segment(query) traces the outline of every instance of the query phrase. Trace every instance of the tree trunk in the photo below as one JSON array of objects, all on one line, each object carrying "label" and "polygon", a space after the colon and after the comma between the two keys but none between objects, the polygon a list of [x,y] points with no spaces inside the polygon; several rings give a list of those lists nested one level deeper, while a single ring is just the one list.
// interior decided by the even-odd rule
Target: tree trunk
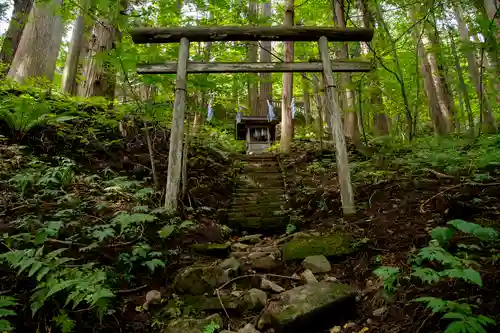
[{"label": "tree trunk", "polygon": [[[493,83],[497,104],[500,104],[500,83],[500,35],[500,13],[497,12],[500,7],[500,2],[497,0],[484,0],[485,13],[490,21],[494,20],[493,25],[489,24],[486,30],[487,45],[487,49],[489,61],[489,69],[491,77],[490,79]],[[496,34],[492,33],[496,30]]]},{"label": "tree trunk", "polygon": [[[417,54],[420,64],[420,70],[424,80],[424,88],[426,93],[430,116],[434,129],[435,133],[439,135],[444,135],[448,133],[448,128],[440,108],[432,74],[432,70],[425,52],[424,44],[422,42],[420,33],[415,29],[413,29],[413,37],[417,50]],[[417,9],[413,8],[410,12],[412,23],[415,23],[417,19]]]},{"label": "tree trunk", "polygon": [[110,100],[114,100],[114,95],[116,83],[116,72],[109,58],[109,53],[114,47],[114,43],[117,33],[116,28],[108,22],[102,21],[96,23],[93,28],[92,36],[89,45],[88,61],[84,70],[86,79],[84,83],[83,92],[85,97],[101,96]]},{"label": "tree trunk", "polygon": [[[369,96],[371,103],[371,107],[374,118],[374,131],[376,135],[383,136],[389,134],[389,119],[384,111],[382,95],[382,91],[380,87],[380,82],[375,69],[368,74],[370,83]],[[362,23],[364,28],[372,28],[374,20],[368,5],[368,0],[358,0],[358,6],[362,14]],[[361,46],[362,54],[367,56],[369,53],[370,47],[369,43],[362,42]]]},{"label": "tree trunk", "polygon": [[[258,74],[249,74],[248,91],[248,109],[250,110],[250,114],[256,116],[260,115],[260,109],[258,103]],[[248,15],[250,24],[254,25],[257,24],[258,12],[258,4],[254,1],[250,0],[249,2]],[[248,42],[248,53],[247,58],[249,62],[257,62],[258,54],[258,42]]]},{"label": "tree trunk", "polygon": [[322,98],[321,99],[319,84],[317,76],[314,74],[312,75],[313,85],[313,90],[315,97],[317,109],[318,116],[317,119],[317,130],[318,136],[320,143],[320,149],[322,152],[323,148],[323,122],[324,116],[323,118],[324,111],[323,113],[324,108]]},{"label": "tree trunk", "polygon": [[81,58],[82,48],[84,47],[86,15],[90,4],[90,0],[82,0],[82,8],[80,8],[80,12],[75,22],[73,29],[71,41],[68,52],[62,79],[62,92],[72,95],[77,95],[77,84],[76,79]]},{"label": "tree trunk", "polygon": [[2,70],[1,74],[5,75],[9,72],[10,66],[15,54],[28,18],[28,16],[32,9],[34,0],[15,0],[11,19],[8,28],[3,37],[2,47],[0,53],[0,62],[5,66]]},{"label": "tree trunk", "polygon": [[474,136],[474,124],[471,104],[468,91],[467,86],[464,79],[463,71],[458,53],[454,37],[453,28],[450,26],[448,26],[449,38],[452,52],[455,64],[455,69],[457,73],[459,84],[460,91],[465,105],[465,111],[467,115],[468,122],[470,134]]},{"label": "tree trunk", "polygon": [[447,128],[447,132],[452,132],[455,128],[454,118],[456,112],[454,103],[450,94],[450,90],[444,74],[444,65],[439,61],[441,58],[441,50],[439,41],[439,37],[434,29],[431,28],[430,24],[426,24],[426,31],[429,42],[429,48],[427,53],[427,57],[430,67],[435,88],[436,88],[436,94],[443,121]]},{"label": "tree trunk", "polygon": [[302,73],[302,77],[301,75],[302,81],[303,95],[304,109],[306,126],[309,126],[311,122],[311,107],[309,89],[309,79],[306,73]]},{"label": "tree trunk", "polygon": [[[352,88],[352,78],[351,73],[340,73],[340,84],[343,98],[344,124],[344,133],[353,143],[357,144],[359,141],[359,136],[357,116],[354,101],[354,92]],[[333,4],[336,21],[336,26],[340,28],[345,28],[346,26],[344,7],[344,0],[332,0]],[[338,54],[339,59],[348,59],[349,56],[348,51],[348,44],[345,42],[339,47]]]},{"label": "tree trunk", "polygon": [[[196,112],[194,116],[193,125],[192,130],[193,134],[196,134],[203,124],[205,117],[205,113],[208,107],[208,100],[206,88],[202,87],[199,96],[199,103],[201,111]],[[209,62],[211,57],[212,42],[206,42],[204,46],[203,53],[203,62]],[[208,16],[211,17],[211,12]],[[205,78],[208,75],[204,74]]]},{"label": "tree trunk", "polygon": [[[291,149],[293,134],[293,124],[291,106],[291,102],[293,95],[293,73],[283,73],[282,105],[281,128],[281,134],[280,147],[282,152],[289,153]],[[284,26],[290,27],[294,25],[294,0],[287,0],[284,22]],[[285,62],[294,62],[294,41],[289,41],[284,43],[285,55]]]},{"label": "tree trunk", "polygon": [[[260,97],[259,106],[261,115],[267,115],[267,100],[272,100],[272,73],[260,73]],[[272,44],[270,40],[261,42],[262,47],[260,50],[260,62],[271,62]],[[261,6],[261,14],[262,18],[265,22],[265,24],[269,24],[269,19],[271,15],[271,0],[266,0]]]},{"label": "tree trunk", "polygon": [[463,14],[459,5],[455,5],[454,9],[455,11],[455,17],[458,23],[460,38],[464,46],[463,51],[467,59],[469,75],[471,82],[474,84],[482,112],[482,130],[488,133],[496,132],[496,124],[488,98],[480,79],[476,56],[470,47],[470,36],[468,28],[465,22],[462,18]]},{"label": "tree trunk", "polygon": [[27,79],[36,77],[39,78],[44,78],[52,81],[63,33],[63,26],[62,19],[57,11],[61,8],[62,0],[53,0],[47,3],[35,3],[30,14],[9,71],[8,76],[18,82],[23,82]]}]

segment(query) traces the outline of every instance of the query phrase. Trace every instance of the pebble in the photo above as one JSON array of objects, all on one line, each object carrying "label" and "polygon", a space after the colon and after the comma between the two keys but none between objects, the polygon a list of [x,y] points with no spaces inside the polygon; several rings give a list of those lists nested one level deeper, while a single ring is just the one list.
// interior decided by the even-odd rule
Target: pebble
[{"label": "pebble", "polygon": [[301,274],[302,280],[306,283],[318,283],[318,281],[314,275],[311,270],[307,269]]},{"label": "pebble", "polygon": [[271,281],[264,278],[262,278],[261,281],[261,289],[268,290],[272,290],[273,292],[280,293],[285,291],[286,290],[282,287]]}]

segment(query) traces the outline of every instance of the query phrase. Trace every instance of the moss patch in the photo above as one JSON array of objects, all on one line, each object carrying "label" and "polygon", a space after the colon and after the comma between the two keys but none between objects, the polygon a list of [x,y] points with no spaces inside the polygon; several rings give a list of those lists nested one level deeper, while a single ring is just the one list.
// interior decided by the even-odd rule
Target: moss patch
[{"label": "moss patch", "polygon": [[340,233],[333,233],[328,235],[314,236],[305,235],[297,236],[282,246],[283,259],[287,260],[304,259],[309,256],[317,255],[332,256],[336,256],[348,254],[354,252],[350,238],[344,234]]},{"label": "moss patch", "polygon": [[226,243],[207,243],[203,244],[193,244],[189,247],[195,251],[199,253],[202,253],[210,255],[223,256],[229,254],[230,248],[230,244]]}]

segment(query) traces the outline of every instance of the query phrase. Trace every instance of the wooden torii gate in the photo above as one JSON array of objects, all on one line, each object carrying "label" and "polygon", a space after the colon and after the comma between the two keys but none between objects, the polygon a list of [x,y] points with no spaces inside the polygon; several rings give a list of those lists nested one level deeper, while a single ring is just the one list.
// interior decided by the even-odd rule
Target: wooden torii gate
[{"label": "wooden torii gate", "polygon": [[[162,43],[173,43],[180,42],[177,62],[166,62],[161,64],[139,65],[136,70],[140,74],[161,74],[176,73],[175,99],[172,124],[167,177],[165,208],[171,211],[177,210],[181,174],[186,92],[186,81],[187,73],[290,72],[322,72],[326,94],[326,103],[336,145],[337,166],[343,211],[345,215],[355,214],[354,196],[351,183],[347,152],[341,117],[341,110],[337,99],[332,72],[366,72],[371,70],[371,63],[366,61],[347,61],[331,60],[329,54],[328,41],[360,41],[369,42],[373,37],[373,29],[359,28],[307,27],[302,26],[286,27],[279,26],[271,27],[255,27],[223,26],[221,27],[187,27],[165,28],[138,28],[130,30],[132,38],[135,44]],[[215,41],[318,41],[321,62],[263,63],[253,63],[249,62],[229,63],[212,62],[204,63],[188,61],[190,42],[212,42]]]}]

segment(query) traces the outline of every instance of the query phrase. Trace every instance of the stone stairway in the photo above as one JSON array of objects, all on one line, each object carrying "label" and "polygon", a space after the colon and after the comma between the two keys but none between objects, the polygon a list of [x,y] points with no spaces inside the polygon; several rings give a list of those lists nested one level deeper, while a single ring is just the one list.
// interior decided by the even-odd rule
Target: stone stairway
[{"label": "stone stairway", "polygon": [[261,155],[245,156],[242,160],[244,165],[243,171],[239,176],[236,192],[234,193],[232,206],[228,212],[228,222],[231,227],[239,230],[265,232],[284,232],[289,219],[284,212],[287,202],[284,179],[276,155],[266,154]]}]

